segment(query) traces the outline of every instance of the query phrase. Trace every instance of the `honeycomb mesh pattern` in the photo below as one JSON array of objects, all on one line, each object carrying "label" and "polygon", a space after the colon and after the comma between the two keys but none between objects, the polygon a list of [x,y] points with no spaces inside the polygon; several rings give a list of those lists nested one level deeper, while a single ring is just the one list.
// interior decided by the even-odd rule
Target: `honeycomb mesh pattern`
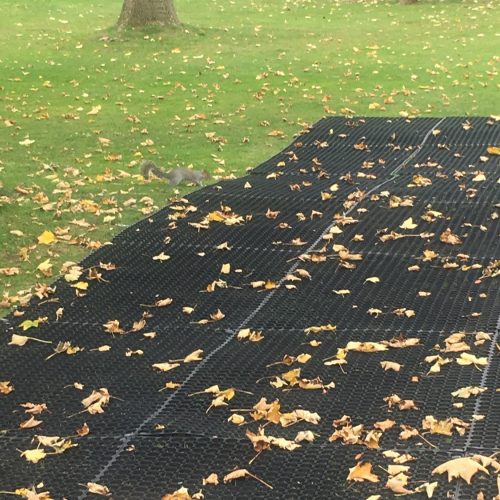
[{"label": "honeycomb mesh pattern", "polygon": [[[8,316],[0,324],[0,381],[9,380],[16,390],[0,396],[0,490],[9,491],[43,482],[54,498],[82,499],[92,496],[84,486],[88,481],[106,485],[117,499],[159,498],[184,486],[193,494],[201,489],[206,498],[317,498],[360,499],[376,494],[392,499],[393,493],[385,487],[390,460],[381,454],[386,449],[411,454],[408,489],[427,481],[439,481],[433,498],[493,498],[497,493],[495,474],[477,473],[471,484],[431,473],[436,466],[451,459],[478,454],[488,457],[499,450],[500,364],[495,345],[499,342],[500,290],[497,278],[483,276],[499,255],[498,157],[487,148],[500,145],[499,123],[484,117],[436,118],[326,118],[298,134],[292,144],[241,178],[201,189],[123,231],[112,242],[86,257],[80,266],[99,269],[102,280],[88,279],[88,292],[79,298],[64,277],[56,281],[53,301],[33,299],[21,317]],[[293,440],[299,431],[313,430],[315,439],[290,452],[273,446],[257,456],[244,431],[256,432],[261,422],[252,422],[248,412],[260,399],[279,400],[282,413],[304,409],[322,416],[317,425],[303,421],[288,427],[266,423],[265,434]],[[369,431],[375,423],[390,419],[397,423],[381,435],[378,449],[329,441],[334,422],[345,414]],[[34,449],[33,435],[70,437],[77,446],[32,464],[20,456],[20,450]],[[325,365],[352,341],[380,344],[418,338],[417,346],[373,352],[347,351],[345,365]],[[461,419],[467,426],[462,436],[455,428],[450,435],[423,433],[422,420],[427,416]],[[275,388],[276,376],[299,367],[301,379],[321,381],[325,389]],[[443,351],[451,334],[461,332],[480,365],[456,363],[462,352]],[[112,397],[102,414],[83,413],[82,400],[97,388],[107,388]],[[350,470],[359,460],[371,462],[380,482],[346,480]],[[24,430],[18,425],[29,418],[20,405],[27,402],[46,403],[49,411],[36,416],[43,423]],[[237,389],[232,399],[212,407],[213,396],[203,391],[212,386]],[[274,487],[249,478],[223,484],[222,476],[243,467]],[[240,342],[235,336],[243,327],[263,331],[261,342]],[[416,409],[402,411],[383,400],[392,394],[415,403]],[[7,345],[12,334],[29,335],[53,344],[31,341],[22,347]],[[454,398],[450,393],[468,385],[487,390],[467,399]],[[58,342],[70,342],[81,351],[50,356]],[[313,356],[307,363],[278,364],[285,355],[296,357],[303,353]],[[224,208],[240,219],[230,226],[216,221]],[[421,435],[403,441],[401,424],[420,429]],[[24,319],[48,318],[25,333],[19,326]],[[222,484],[203,486],[201,479],[216,471]],[[227,421],[233,413],[241,413],[249,423],[239,427]],[[180,363],[166,374],[152,368],[153,363]],[[460,245],[447,244],[440,239],[448,230],[460,238]],[[434,374],[429,355],[449,359]],[[306,328],[334,324],[336,329],[308,335]],[[106,333],[105,323],[119,321],[122,333]],[[201,361],[182,363],[185,356],[202,349]],[[400,371],[383,370],[382,361],[400,364]],[[88,436],[74,436],[86,421],[90,428]],[[353,260],[338,258],[341,247],[347,248]],[[155,307],[157,300],[172,298],[169,306]],[[219,309],[226,316],[218,322],[212,320]],[[117,269],[103,269],[99,263],[113,263]],[[62,307],[65,313],[56,322],[56,310]],[[168,381],[180,384],[170,390],[164,387]],[[400,227],[411,218],[412,229]],[[153,260],[163,252],[169,260]],[[220,271],[229,262],[230,273]],[[227,241],[227,250],[216,248]],[[202,226],[211,217],[208,230]]]}]

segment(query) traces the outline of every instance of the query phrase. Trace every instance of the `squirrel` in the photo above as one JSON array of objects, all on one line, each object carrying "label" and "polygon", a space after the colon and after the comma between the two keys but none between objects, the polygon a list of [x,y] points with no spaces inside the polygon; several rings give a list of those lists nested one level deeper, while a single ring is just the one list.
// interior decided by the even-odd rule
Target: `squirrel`
[{"label": "squirrel", "polygon": [[165,171],[150,160],[145,160],[140,166],[140,174],[146,179],[150,179],[151,175],[152,174],[159,178],[166,179],[173,185],[177,185],[184,181],[192,182],[198,185],[203,185],[203,181],[210,178],[210,174],[205,170],[202,171],[184,168],[175,168],[168,172]]}]

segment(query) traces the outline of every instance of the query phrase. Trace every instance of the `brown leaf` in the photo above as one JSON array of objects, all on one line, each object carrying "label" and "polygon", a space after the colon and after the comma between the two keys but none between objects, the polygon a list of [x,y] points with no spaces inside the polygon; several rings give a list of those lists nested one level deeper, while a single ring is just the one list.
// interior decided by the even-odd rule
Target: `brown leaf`
[{"label": "brown leaf", "polygon": [[451,229],[447,228],[440,236],[440,240],[441,242],[453,245],[458,245],[462,243],[462,241],[459,236],[453,233],[452,233]]},{"label": "brown leaf", "polygon": [[358,462],[353,468],[349,468],[349,472],[347,480],[352,481],[362,481],[379,482],[379,477],[372,472],[372,464],[368,462]]},{"label": "brown leaf", "polygon": [[218,475],[215,473],[211,473],[211,474],[202,480],[203,485],[218,485],[219,483]]},{"label": "brown leaf", "polygon": [[23,346],[30,340],[31,340],[43,343],[48,343],[48,344],[52,343],[51,341],[47,341],[32,337],[25,336],[16,334],[12,334],[11,341],[7,344],[10,345]]},{"label": "brown leaf", "polygon": [[393,492],[392,493],[405,495],[409,494],[413,494],[414,492],[405,488],[407,481],[407,477],[403,474],[399,474],[394,477],[389,478],[385,486]]},{"label": "brown leaf", "polygon": [[345,348],[346,351],[353,351],[366,352],[370,353],[373,352],[386,351],[387,347],[381,343],[373,342],[365,342],[349,341]]},{"label": "brown leaf", "polygon": [[10,381],[0,381],[0,394],[8,394],[14,391],[15,390],[14,387]]},{"label": "brown leaf", "polygon": [[449,483],[454,478],[462,477],[468,484],[471,484],[472,477],[479,471],[489,474],[487,469],[471,457],[462,457],[450,460],[440,465],[433,470],[431,474],[440,474],[447,473]]},{"label": "brown leaf", "polygon": [[120,324],[118,320],[111,320],[109,321],[103,325],[105,329],[106,332],[114,334],[114,333],[121,334],[125,333],[123,329],[123,328],[120,327]]},{"label": "brown leaf", "polygon": [[83,437],[89,434],[90,430],[89,426],[85,423],[84,423],[81,428],[76,429],[76,433],[79,437]]},{"label": "brown leaf", "polygon": [[487,391],[487,388],[482,388],[474,386],[467,386],[458,389],[450,394],[453,396],[466,399],[473,395],[474,396],[475,396],[483,392]]},{"label": "brown leaf", "polygon": [[379,429],[383,431],[390,429],[394,426],[396,422],[393,420],[387,419],[383,421],[374,422],[374,428]]},{"label": "brown leaf", "polygon": [[91,394],[88,397],[81,401],[84,406],[86,407],[86,411],[91,414],[102,413],[104,412],[103,407],[109,403],[110,398],[110,394],[106,388],[101,388],[97,390],[93,390]]},{"label": "brown leaf", "polygon": [[191,500],[195,497],[192,497],[189,493],[188,489],[184,487],[182,487],[172,493],[167,494],[163,496],[162,496],[161,500]]},{"label": "brown leaf", "polygon": [[108,487],[104,485],[98,484],[99,483],[87,482],[86,486],[89,492],[92,493],[102,496],[109,496],[112,494],[111,493]]},{"label": "brown leaf", "polygon": [[255,479],[267,487],[273,489],[271,485],[251,473],[246,469],[237,469],[226,475],[225,475],[223,479],[224,483],[230,482],[234,480],[249,477]]},{"label": "brown leaf", "polygon": [[36,420],[33,415],[31,418],[27,420],[20,423],[19,426],[22,429],[27,429],[35,427],[44,422],[40,420]]},{"label": "brown leaf", "polygon": [[156,363],[152,365],[154,369],[155,368],[159,370],[165,372],[176,368],[181,365],[179,364],[181,363],[173,363],[166,362],[162,363]]},{"label": "brown leaf", "polygon": [[381,361],[380,363],[383,369],[386,371],[392,370],[393,371],[399,372],[401,368],[403,365],[400,364],[395,362],[387,361]]}]

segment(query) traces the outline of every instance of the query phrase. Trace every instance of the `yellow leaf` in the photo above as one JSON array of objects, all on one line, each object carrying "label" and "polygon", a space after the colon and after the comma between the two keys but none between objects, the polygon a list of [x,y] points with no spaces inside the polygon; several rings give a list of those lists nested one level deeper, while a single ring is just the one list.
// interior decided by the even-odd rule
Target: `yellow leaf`
[{"label": "yellow leaf", "polygon": [[89,285],[88,282],[84,282],[80,281],[72,285],[71,286],[71,287],[76,288],[80,290],[87,290]]},{"label": "yellow leaf", "polygon": [[486,180],[486,177],[484,173],[480,172],[478,174],[473,177],[472,181],[475,182],[481,182]]},{"label": "yellow leaf", "polygon": [[494,146],[492,146],[487,148],[487,152],[492,155],[500,155],[500,147]]},{"label": "yellow leaf", "polygon": [[380,279],[378,277],[374,276],[375,277],[370,277],[365,279],[365,282],[378,283],[380,282]]},{"label": "yellow leaf", "polygon": [[52,265],[49,258],[41,263],[37,266],[37,269],[41,271],[45,276],[50,277],[52,274]]},{"label": "yellow leaf", "polygon": [[418,225],[413,222],[413,218],[411,217],[410,217],[404,221],[399,227],[402,229],[411,229],[409,230],[415,229]]},{"label": "yellow leaf", "polygon": [[301,353],[303,354],[298,355],[296,359],[296,361],[302,364],[306,363],[311,359],[311,355],[306,353]]},{"label": "yellow leaf", "polygon": [[21,452],[21,457],[25,458],[28,461],[36,464],[39,461],[43,459],[47,456],[46,452],[42,449],[38,448],[37,449],[33,449],[27,450]]},{"label": "yellow leaf", "polygon": [[170,256],[165,254],[163,251],[161,253],[153,257],[152,259],[156,261],[165,261],[170,259]]},{"label": "yellow leaf", "polygon": [[98,106],[93,106],[91,110],[86,114],[88,115],[97,115],[100,111],[102,109],[101,105],[96,105]]},{"label": "yellow leaf", "polygon": [[35,327],[35,328],[39,326],[40,321],[38,320],[24,320],[19,326],[25,331],[31,328]]},{"label": "yellow leaf", "polygon": [[55,234],[50,231],[46,230],[39,236],[38,237],[38,243],[40,244],[49,245],[53,244],[56,240]]},{"label": "yellow leaf", "polygon": [[459,358],[456,359],[457,363],[461,365],[469,365],[473,364],[476,366],[481,365],[479,366],[484,366],[488,364],[488,359],[485,357],[481,357],[479,358],[472,354],[464,352],[462,352]]}]

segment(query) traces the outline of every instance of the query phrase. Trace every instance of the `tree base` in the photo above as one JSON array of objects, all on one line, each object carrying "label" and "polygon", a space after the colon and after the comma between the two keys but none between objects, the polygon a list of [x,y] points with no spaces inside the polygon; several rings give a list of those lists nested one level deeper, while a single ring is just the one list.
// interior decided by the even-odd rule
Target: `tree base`
[{"label": "tree base", "polygon": [[175,8],[173,4],[173,0],[124,0],[122,10],[118,22],[118,28],[130,27],[153,26],[165,27],[170,26],[176,26],[180,24]]}]

